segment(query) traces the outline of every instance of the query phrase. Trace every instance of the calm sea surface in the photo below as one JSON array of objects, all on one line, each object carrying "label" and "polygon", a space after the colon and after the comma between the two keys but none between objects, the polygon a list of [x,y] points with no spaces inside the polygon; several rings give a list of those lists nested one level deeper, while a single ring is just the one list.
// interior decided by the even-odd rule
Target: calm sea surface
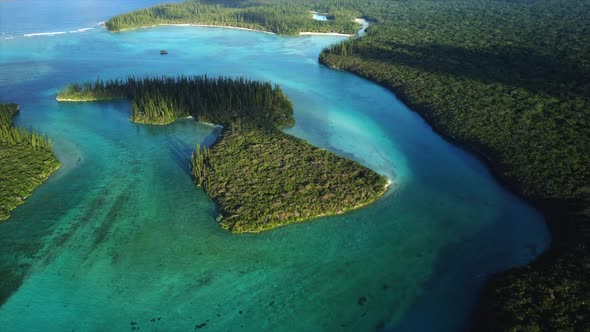
[{"label": "calm sea surface", "polygon": [[[323,47],[341,41],[341,37],[288,37],[219,28],[161,27],[110,34],[96,24],[114,14],[149,5],[157,1],[18,1],[0,1],[0,102],[18,102],[22,107],[15,124],[45,132],[51,137],[62,167],[0,226],[0,292],[5,298],[0,310],[0,331],[126,331],[136,327],[143,331],[191,331],[201,323],[208,331],[373,331],[456,331],[464,329],[483,282],[490,273],[527,263],[546,248],[550,238],[539,213],[502,188],[478,160],[444,141],[420,118],[386,90],[364,79],[320,66],[316,58]],[[349,214],[289,226],[256,235],[233,235],[217,227],[213,202],[191,182],[188,172],[189,155],[196,144],[213,140],[214,128],[186,119],[167,126],[136,125],[129,121],[130,105],[124,102],[58,104],[55,100],[56,91],[70,82],[162,74],[197,74],[239,76],[277,82],[294,102],[297,125],[286,131],[319,146],[357,161],[393,179],[393,190],[373,205]],[[159,56],[159,49],[168,49],[168,56]],[[64,34],[23,35],[58,32]]]}]

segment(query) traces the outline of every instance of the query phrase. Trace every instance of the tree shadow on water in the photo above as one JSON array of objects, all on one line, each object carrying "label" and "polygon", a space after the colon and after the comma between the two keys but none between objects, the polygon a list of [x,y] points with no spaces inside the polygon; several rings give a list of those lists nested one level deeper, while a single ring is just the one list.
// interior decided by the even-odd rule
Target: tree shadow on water
[{"label": "tree shadow on water", "polygon": [[[518,261],[522,264],[535,258],[546,248],[547,244],[536,238],[525,238],[506,236],[501,235],[511,233],[511,220],[505,217],[501,217],[495,221],[488,223],[475,233],[460,242],[452,243],[438,253],[430,278],[421,284],[422,292],[399,321],[392,326],[383,321],[377,324],[376,331],[387,332],[428,331],[469,331],[473,322],[473,311],[486,281],[492,274],[509,269],[518,265]],[[422,254],[417,252],[416,258],[418,265]]]},{"label": "tree shadow on water", "polygon": [[170,155],[175,162],[187,176],[191,177],[190,158],[194,148],[189,145],[181,140],[177,138],[172,137],[168,137],[166,142]]},{"label": "tree shadow on water", "polygon": [[[191,155],[197,146],[192,146],[181,140],[172,136],[168,136],[166,140],[167,147],[170,154],[172,158],[181,169],[186,174],[190,177],[192,177],[190,162]],[[201,143],[202,146],[210,147],[217,139],[221,132],[221,127],[216,127],[209,135],[205,137]]]}]

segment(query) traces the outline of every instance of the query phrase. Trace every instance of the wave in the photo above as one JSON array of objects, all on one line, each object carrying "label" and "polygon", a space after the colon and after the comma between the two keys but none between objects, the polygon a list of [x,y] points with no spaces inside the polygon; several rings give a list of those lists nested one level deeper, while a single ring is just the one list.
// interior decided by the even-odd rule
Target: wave
[{"label": "wave", "polygon": [[89,28],[82,28],[70,31],[68,32],[71,33],[78,33],[83,32],[94,29],[95,28],[91,27]]},{"label": "wave", "polygon": [[[20,35],[11,34],[7,34],[3,33],[4,40],[5,39],[13,39],[16,37],[21,37],[19,36],[28,37],[33,37],[52,36],[65,34],[70,33],[80,33],[95,29],[94,25],[93,27],[89,27],[79,28],[74,30],[64,31],[47,32],[31,33],[27,33]],[[100,22],[96,24],[96,26],[100,26],[104,24],[104,22]]]},{"label": "wave", "polygon": [[24,34],[25,37],[45,36],[51,36],[63,34],[64,34],[68,33],[64,31],[60,31],[58,32],[48,32],[34,33]]}]

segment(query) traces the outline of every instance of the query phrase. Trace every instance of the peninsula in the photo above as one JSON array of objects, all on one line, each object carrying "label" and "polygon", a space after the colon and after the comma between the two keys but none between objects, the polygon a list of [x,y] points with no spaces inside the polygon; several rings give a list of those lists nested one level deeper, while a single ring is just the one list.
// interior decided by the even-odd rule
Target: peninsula
[{"label": "peninsula", "polygon": [[51,141],[44,135],[24,129],[14,127],[12,120],[19,110],[19,105],[12,103],[10,104],[0,104],[0,220],[9,219],[10,211],[25,202],[26,198],[30,196],[34,189],[46,180],[60,165],[51,149]]},{"label": "peninsula", "polygon": [[194,181],[216,202],[219,212],[217,220],[221,227],[235,233],[258,232],[293,223],[346,212],[369,204],[385,193],[389,185],[388,179],[357,163],[311,145],[303,140],[284,133],[278,129],[294,125],[292,105],[278,86],[265,82],[253,81],[241,78],[209,78],[205,76],[181,77],[166,77],[104,81],[70,85],[58,93],[57,101],[90,101],[120,99],[130,99],[132,110],[131,120],[143,124],[168,124],[179,118],[191,116],[198,121],[217,124],[223,127],[220,137],[210,148],[198,146],[190,159]]}]

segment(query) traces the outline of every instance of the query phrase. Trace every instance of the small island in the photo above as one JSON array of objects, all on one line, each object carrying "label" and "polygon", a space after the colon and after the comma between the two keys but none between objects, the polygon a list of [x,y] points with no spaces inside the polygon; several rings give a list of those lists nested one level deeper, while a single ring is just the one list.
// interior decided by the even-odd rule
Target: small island
[{"label": "small island", "polygon": [[10,211],[25,202],[26,198],[30,196],[34,189],[46,180],[60,165],[53,153],[51,147],[51,141],[44,135],[24,129],[14,127],[12,119],[18,112],[20,107],[16,104],[0,104],[0,220],[9,219]]},{"label": "small island", "polygon": [[160,50],[160,54],[163,55],[167,55],[168,53],[168,51],[166,50]]},{"label": "small island", "polygon": [[221,227],[235,233],[258,232],[293,223],[346,212],[372,203],[386,192],[389,185],[388,179],[354,161],[340,157],[330,152],[313,146],[303,140],[284,133],[279,129],[294,125],[292,105],[279,87],[268,82],[253,81],[242,78],[209,78],[205,76],[180,77],[175,78],[165,77],[103,81],[70,85],[58,93],[57,101],[91,101],[121,99],[130,99],[132,110],[131,120],[138,123],[163,125],[184,117],[191,116],[198,121],[222,125],[220,137],[210,148],[198,146],[190,160],[194,181],[216,202],[219,213],[217,220]]}]

